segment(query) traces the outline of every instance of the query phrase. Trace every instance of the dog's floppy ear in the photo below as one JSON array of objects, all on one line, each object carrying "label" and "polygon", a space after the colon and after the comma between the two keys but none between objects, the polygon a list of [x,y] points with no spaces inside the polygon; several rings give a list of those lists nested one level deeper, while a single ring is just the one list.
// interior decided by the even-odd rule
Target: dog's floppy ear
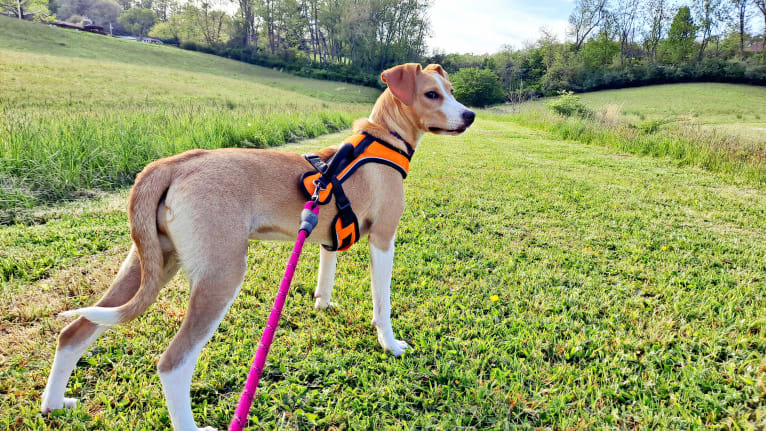
[{"label": "dog's floppy ear", "polygon": [[416,79],[417,74],[421,73],[422,67],[419,63],[407,63],[407,64],[396,66],[385,71],[381,75],[382,81],[387,84],[392,93],[405,105],[410,106],[414,102]]},{"label": "dog's floppy ear", "polygon": [[436,72],[443,77],[447,79],[449,79],[447,72],[443,69],[441,65],[437,64],[430,64],[424,68],[426,69],[424,70],[434,71]]}]

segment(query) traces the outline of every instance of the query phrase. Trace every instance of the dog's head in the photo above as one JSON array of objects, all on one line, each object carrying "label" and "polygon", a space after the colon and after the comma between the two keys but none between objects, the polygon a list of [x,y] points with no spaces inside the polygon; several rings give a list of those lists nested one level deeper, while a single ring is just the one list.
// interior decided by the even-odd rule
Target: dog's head
[{"label": "dog's head", "polygon": [[381,78],[387,85],[392,94],[407,108],[403,110],[417,126],[421,130],[438,134],[447,134],[456,135],[465,131],[473,122],[475,118],[475,113],[464,106],[455,99],[452,85],[449,80],[448,75],[439,64],[430,64],[424,69],[418,63],[409,63],[391,68],[382,73]]}]

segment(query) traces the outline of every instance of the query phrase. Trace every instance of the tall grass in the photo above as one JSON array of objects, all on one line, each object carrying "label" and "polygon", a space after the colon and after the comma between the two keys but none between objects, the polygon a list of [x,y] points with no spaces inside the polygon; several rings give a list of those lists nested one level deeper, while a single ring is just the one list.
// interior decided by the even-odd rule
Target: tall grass
[{"label": "tall grass", "polygon": [[265,148],[308,137],[312,137],[346,128],[357,115],[353,113],[334,110],[313,112],[277,112],[249,111],[230,113],[203,106],[191,106],[160,112],[134,112],[124,115],[115,112],[62,114],[59,118],[40,117],[17,111],[0,111],[0,115],[4,120],[0,126],[0,203],[0,210],[7,210],[5,215],[7,223],[13,208],[27,208],[43,202],[71,198],[89,189],[111,189],[132,183],[135,175],[150,161],[194,148],[248,147]]},{"label": "tall grass", "polygon": [[[208,58],[210,73],[188,72],[180,68],[192,69],[178,52],[158,66],[52,56],[38,53],[0,50],[0,205],[0,223],[12,223],[30,208],[41,204],[83,196],[93,190],[109,190],[131,184],[136,173],[152,160],[194,148],[208,149],[226,147],[266,148],[347,128],[355,118],[365,115],[369,109],[369,93],[357,94],[354,88],[342,89],[324,99],[309,96],[303,87],[309,80],[293,77],[273,86],[258,81],[269,79],[259,75],[264,69],[246,65],[249,69],[233,67],[230,60],[220,59],[220,69]],[[113,44],[108,37],[89,40],[90,44]],[[140,48],[131,50],[126,62],[139,55]],[[197,61],[196,54],[188,53],[188,62]],[[296,84],[296,91],[285,91],[290,84]]]},{"label": "tall grass", "polygon": [[607,120],[603,114],[592,118],[566,117],[538,110],[527,110],[517,114],[493,114],[495,119],[514,123],[551,133],[556,137],[585,143],[612,147],[628,153],[660,157],[670,157],[682,166],[693,166],[724,174],[759,185],[766,185],[766,146],[712,129],[706,129],[691,125],[672,125],[663,127],[663,123],[653,119],[639,127],[624,122]]}]

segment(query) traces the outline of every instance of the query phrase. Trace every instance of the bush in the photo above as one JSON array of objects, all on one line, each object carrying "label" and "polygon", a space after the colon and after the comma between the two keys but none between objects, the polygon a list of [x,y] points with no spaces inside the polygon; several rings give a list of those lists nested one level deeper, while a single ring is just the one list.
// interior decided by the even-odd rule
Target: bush
[{"label": "bush", "polygon": [[452,75],[450,79],[454,88],[455,96],[460,102],[470,106],[485,106],[490,104],[503,102],[506,98],[505,92],[498,76],[492,71],[487,69],[469,68],[464,68]]},{"label": "bush", "polygon": [[580,101],[580,98],[570,91],[563,90],[559,92],[560,97],[548,103],[547,106],[554,112],[560,115],[567,116],[567,117],[576,116],[582,118],[590,118],[593,116],[593,112]]}]

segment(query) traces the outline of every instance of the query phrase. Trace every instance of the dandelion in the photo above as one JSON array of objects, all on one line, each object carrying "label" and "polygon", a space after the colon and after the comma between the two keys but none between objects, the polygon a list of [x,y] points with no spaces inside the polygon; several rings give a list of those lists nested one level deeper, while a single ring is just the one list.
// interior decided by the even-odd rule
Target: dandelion
[{"label": "dandelion", "polygon": [[598,257],[599,255],[599,253],[598,252],[594,252],[594,257]]},{"label": "dandelion", "polygon": [[666,251],[668,250],[668,246],[667,245],[663,245],[661,248],[662,251]]},{"label": "dandelion", "polygon": [[491,295],[493,296],[490,296],[490,300],[493,302],[497,302],[499,300],[499,296],[495,295]]},{"label": "dandelion", "polygon": [[612,209],[617,209],[617,206],[615,205],[611,206],[614,208]]}]

